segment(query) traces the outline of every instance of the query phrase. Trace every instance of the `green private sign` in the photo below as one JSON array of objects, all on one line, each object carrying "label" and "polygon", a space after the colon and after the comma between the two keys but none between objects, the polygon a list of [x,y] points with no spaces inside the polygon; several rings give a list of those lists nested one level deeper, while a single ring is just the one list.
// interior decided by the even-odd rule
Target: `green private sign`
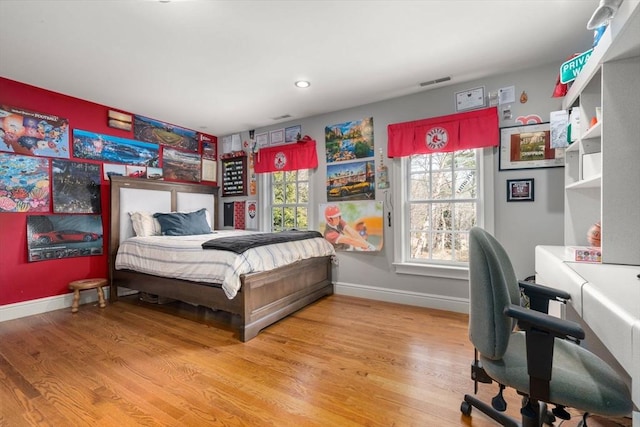
[{"label": "green private sign", "polygon": [[587,62],[593,51],[593,48],[563,63],[560,68],[560,83],[565,84],[574,80],[583,68]]}]

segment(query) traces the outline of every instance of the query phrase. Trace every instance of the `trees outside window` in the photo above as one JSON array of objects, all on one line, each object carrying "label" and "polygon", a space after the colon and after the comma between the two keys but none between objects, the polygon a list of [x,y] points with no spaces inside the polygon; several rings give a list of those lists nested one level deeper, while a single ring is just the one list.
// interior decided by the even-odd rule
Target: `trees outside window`
[{"label": "trees outside window", "polygon": [[309,170],[297,170],[299,171],[275,172],[270,174],[270,179],[271,197],[270,201],[271,223],[271,231],[274,232],[292,229],[307,230],[309,226],[308,221],[309,197]]},{"label": "trees outside window", "polygon": [[468,237],[470,228],[476,225],[478,221],[479,150],[464,150],[456,152],[413,155],[408,159],[408,181],[406,198],[408,210],[408,239],[405,239],[405,249],[410,262],[428,262],[452,264],[468,263],[469,257]]}]

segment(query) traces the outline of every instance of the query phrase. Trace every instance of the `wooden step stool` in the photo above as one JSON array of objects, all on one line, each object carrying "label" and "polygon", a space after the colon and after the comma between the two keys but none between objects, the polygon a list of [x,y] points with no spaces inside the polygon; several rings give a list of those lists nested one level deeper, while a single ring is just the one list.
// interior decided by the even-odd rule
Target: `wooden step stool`
[{"label": "wooden step stool", "polygon": [[90,278],[70,282],[68,287],[74,291],[72,307],[71,312],[74,313],[78,312],[79,303],[80,295],[80,290],[93,289],[97,289],[99,304],[100,308],[104,308],[106,305],[105,301],[104,294],[102,287],[107,285],[107,279],[103,278]]}]

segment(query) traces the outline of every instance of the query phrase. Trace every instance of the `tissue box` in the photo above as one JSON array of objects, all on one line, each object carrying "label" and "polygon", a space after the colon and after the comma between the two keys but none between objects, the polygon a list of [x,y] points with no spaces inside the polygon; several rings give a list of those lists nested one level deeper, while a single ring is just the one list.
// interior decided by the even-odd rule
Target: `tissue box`
[{"label": "tissue box", "polygon": [[569,246],[570,247],[566,247],[566,252],[565,256],[567,261],[577,262],[594,263],[602,263],[602,251],[600,247]]}]

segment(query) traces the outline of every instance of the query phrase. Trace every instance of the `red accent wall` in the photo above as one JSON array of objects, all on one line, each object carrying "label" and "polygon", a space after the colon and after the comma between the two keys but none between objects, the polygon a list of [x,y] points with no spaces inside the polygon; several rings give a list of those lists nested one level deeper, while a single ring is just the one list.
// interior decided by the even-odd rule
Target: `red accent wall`
[{"label": "red accent wall", "polygon": [[[109,183],[103,180],[101,187],[101,205],[104,239],[103,255],[59,259],[35,262],[27,262],[27,239],[26,222],[28,213],[0,213],[0,305],[26,301],[68,293],[68,285],[70,281],[93,277],[108,277],[109,195]],[[15,107],[55,115],[69,120],[70,136],[75,128],[103,134],[133,139],[133,131],[126,131],[108,127],[107,122],[108,109],[119,109],[101,105],[0,77],[0,105]],[[92,162],[85,159],[77,159],[77,161]],[[70,159],[75,159],[72,152]]]}]

